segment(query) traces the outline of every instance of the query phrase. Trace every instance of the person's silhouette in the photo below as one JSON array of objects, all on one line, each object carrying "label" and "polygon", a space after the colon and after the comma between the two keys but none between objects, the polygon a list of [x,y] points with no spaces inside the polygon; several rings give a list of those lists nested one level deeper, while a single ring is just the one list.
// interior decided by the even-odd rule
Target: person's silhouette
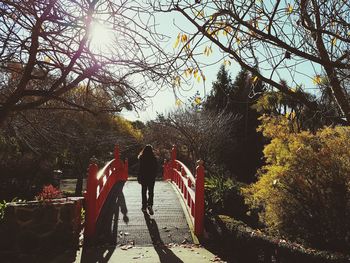
[{"label": "person's silhouette", "polygon": [[[146,145],[143,149],[138,156],[140,166],[139,168],[138,181],[142,186],[142,192],[141,190],[142,198],[142,211],[145,212],[148,210],[151,215],[153,215],[153,205],[154,191],[155,179],[157,172],[157,160],[154,154],[153,149],[151,145]],[[147,196],[147,191],[148,193],[148,199]]]},{"label": "person's silhouette", "polygon": [[160,261],[160,262],[173,263],[183,263],[183,261],[176,256],[164,243],[160,236],[159,230],[156,222],[155,219],[151,218],[149,214],[145,213],[144,212],[144,216],[146,223],[147,227],[149,231],[153,245],[159,257]]}]

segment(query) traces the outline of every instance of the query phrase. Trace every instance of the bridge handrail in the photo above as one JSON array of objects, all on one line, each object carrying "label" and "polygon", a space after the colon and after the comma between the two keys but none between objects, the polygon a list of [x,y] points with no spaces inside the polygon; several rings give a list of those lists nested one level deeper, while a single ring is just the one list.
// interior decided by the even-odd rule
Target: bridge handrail
[{"label": "bridge handrail", "polygon": [[106,168],[110,168],[110,166],[113,162],[113,165],[116,159],[113,159],[111,160],[105,164],[105,165],[97,174],[97,180],[99,180],[102,176],[106,176],[101,172],[105,172],[104,171],[108,169]]},{"label": "bridge handrail", "polygon": [[182,172],[182,176],[186,177],[186,178],[190,179],[192,184],[195,185],[196,180],[192,173],[187,166],[180,161],[179,160],[175,160],[175,161],[180,167],[180,171]]},{"label": "bridge handrail", "polygon": [[180,161],[176,159],[176,148],[177,147],[173,146],[171,154],[171,160],[164,163],[163,170],[163,180],[171,180],[177,187],[182,194],[182,197],[191,215],[192,222],[194,226],[194,232],[197,237],[201,237],[203,233],[204,227],[204,168],[201,161],[198,164],[196,168],[196,176],[194,176],[186,166]]},{"label": "bridge handrail", "polygon": [[[189,178],[182,175],[181,172],[182,171],[179,171],[174,168],[173,171],[178,174],[173,178],[178,187],[179,185],[179,190],[186,191],[184,194],[184,195],[188,195],[183,197],[187,200],[189,197],[190,199],[191,200],[195,200],[195,184],[188,184],[189,182]],[[180,186],[185,188],[184,190],[180,189]],[[180,182],[178,181],[181,180]]]},{"label": "bridge handrail", "polygon": [[88,171],[87,190],[84,196],[86,200],[86,207],[85,226],[84,235],[86,238],[90,238],[94,236],[95,232],[95,227],[97,219],[110,191],[113,187],[116,182],[121,181],[126,181],[128,178],[128,161],[126,160],[124,162],[119,159],[119,151],[118,146],[115,146],[114,153],[115,158],[105,164],[103,168],[99,172],[97,164],[93,163],[89,165]]}]

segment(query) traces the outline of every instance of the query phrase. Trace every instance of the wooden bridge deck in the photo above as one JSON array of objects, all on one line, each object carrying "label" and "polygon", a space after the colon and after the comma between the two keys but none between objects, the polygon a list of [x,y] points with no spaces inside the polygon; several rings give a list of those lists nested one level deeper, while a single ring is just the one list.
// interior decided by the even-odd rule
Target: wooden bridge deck
[{"label": "wooden bridge deck", "polygon": [[128,245],[138,246],[157,245],[161,246],[170,244],[193,243],[191,232],[178,196],[171,183],[163,181],[157,181],[155,185],[154,196],[154,216],[141,212],[141,185],[136,181],[127,181],[125,184],[121,183],[117,184],[111,192],[102,211],[97,224],[97,242],[103,244],[107,243],[119,246]]}]

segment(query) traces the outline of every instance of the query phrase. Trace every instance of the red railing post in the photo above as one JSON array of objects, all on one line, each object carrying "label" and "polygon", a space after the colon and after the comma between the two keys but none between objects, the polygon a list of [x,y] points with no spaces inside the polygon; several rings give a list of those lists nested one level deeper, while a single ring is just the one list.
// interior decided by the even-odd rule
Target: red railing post
[{"label": "red railing post", "polygon": [[115,145],[114,152],[114,159],[113,176],[113,186],[118,180],[118,178],[117,177],[120,172],[120,158],[119,149],[118,145]]},{"label": "red railing post", "polygon": [[192,188],[190,187],[192,187],[192,182],[190,178],[188,176],[188,187]]},{"label": "red railing post", "polygon": [[95,234],[95,230],[96,212],[97,212],[96,207],[97,185],[97,176],[98,168],[97,164],[93,163],[92,162],[89,166],[88,171],[87,192],[86,197],[86,218],[84,235],[87,237],[91,237]]},{"label": "red railing post", "polygon": [[171,159],[170,163],[171,175],[171,180],[174,181],[175,179],[174,177],[175,173],[174,168],[176,168],[176,156],[177,154],[176,147],[174,144],[171,151]]},{"label": "red railing post", "polygon": [[199,161],[197,162],[196,173],[195,194],[195,203],[194,224],[194,229],[195,235],[199,237],[202,236],[204,227],[204,176],[204,172],[203,161]]},{"label": "red railing post", "polygon": [[179,186],[182,193],[184,192],[184,191],[183,187],[184,189],[182,177],[184,176],[185,172],[183,167],[181,166],[180,170],[181,176],[179,176]]},{"label": "red railing post", "polygon": [[186,177],[186,173],[184,168],[182,166],[181,169],[181,173],[182,177]]},{"label": "red railing post", "polygon": [[119,160],[120,158],[119,149],[118,145],[115,145],[114,152],[114,158],[115,160]]}]

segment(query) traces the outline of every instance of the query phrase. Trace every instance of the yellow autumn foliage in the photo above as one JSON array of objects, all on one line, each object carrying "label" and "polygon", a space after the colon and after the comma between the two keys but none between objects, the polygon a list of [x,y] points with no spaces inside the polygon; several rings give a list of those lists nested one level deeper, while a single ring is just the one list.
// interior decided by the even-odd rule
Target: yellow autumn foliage
[{"label": "yellow autumn foliage", "polygon": [[283,116],[276,118],[263,117],[260,129],[267,138],[271,139],[270,143],[265,146],[264,153],[266,164],[258,173],[259,177],[258,181],[243,190],[247,202],[251,207],[260,208],[260,220],[265,223],[269,230],[293,240],[302,241],[315,248],[339,251],[350,251],[350,224],[348,219],[350,215],[350,127],[326,127],[313,134],[308,131],[293,134],[290,121]]},{"label": "yellow autumn foliage", "polygon": [[141,140],[143,137],[141,130],[134,128],[130,121],[120,116],[115,116],[114,119],[114,121],[117,126],[119,131],[123,134],[129,135],[136,139],[137,140]]},{"label": "yellow autumn foliage", "polygon": [[292,5],[289,3],[288,4],[286,8],[287,15],[288,14],[292,14],[294,9]]}]

